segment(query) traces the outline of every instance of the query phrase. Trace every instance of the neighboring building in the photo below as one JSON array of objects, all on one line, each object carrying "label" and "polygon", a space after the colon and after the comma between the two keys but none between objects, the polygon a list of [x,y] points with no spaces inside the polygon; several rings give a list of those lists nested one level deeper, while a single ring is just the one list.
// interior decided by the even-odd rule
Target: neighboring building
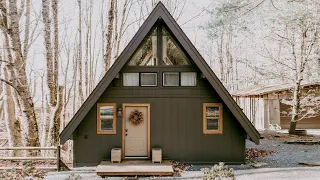
[{"label": "neighboring building", "polygon": [[151,13],[130,42],[78,111],[67,125],[60,135],[60,141],[63,145],[68,139],[72,139],[74,143],[74,166],[93,166],[98,164],[103,160],[109,160],[111,148],[122,148],[122,158],[151,158],[150,148],[162,148],[163,159],[169,159],[192,163],[213,163],[222,162],[238,164],[245,163],[245,139],[249,139],[258,144],[260,135],[210,68],[162,3],[160,2]]},{"label": "neighboring building", "polygon": [[[290,110],[290,105],[282,103],[282,100],[287,99],[291,99],[292,93],[293,84],[282,84],[280,85],[257,86],[244,89],[231,93],[233,97],[241,108],[243,109],[243,111],[258,130],[263,130],[269,128],[269,124],[275,124],[279,125],[283,129],[288,129],[290,125],[291,118],[289,114]],[[320,129],[320,115],[312,117],[303,119],[297,123],[297,129]],[[313,83],[308,83],[302,84],[302,94],[306,94],[307,91],[312,90],[316,94],[320,96],[320,82]]]}]

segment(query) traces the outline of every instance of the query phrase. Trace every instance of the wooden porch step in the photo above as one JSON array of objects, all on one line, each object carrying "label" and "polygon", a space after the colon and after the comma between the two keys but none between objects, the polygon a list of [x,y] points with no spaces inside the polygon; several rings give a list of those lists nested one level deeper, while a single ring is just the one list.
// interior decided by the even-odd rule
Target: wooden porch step
[{"label": "wooden porch step", "polygon": [[96,170],[97,175],[102,176],[133,176],[137,175],[144,176],[154,176],[158,175],[165,176],[172,176],[174,173],[172,166],[170,162],[171,161],[164,161],[161,163],[154,163],[153,164],[151,160],[125,160],[120,163],[112,163],[108,161],[102,161],[98,166]]}]

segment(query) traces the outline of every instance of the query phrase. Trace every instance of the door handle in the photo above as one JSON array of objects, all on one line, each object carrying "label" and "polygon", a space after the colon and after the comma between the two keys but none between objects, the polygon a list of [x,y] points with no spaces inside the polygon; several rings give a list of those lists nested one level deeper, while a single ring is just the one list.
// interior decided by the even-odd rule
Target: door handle
[{"label": "door handle", "polygon": [[125,129],[125,132],[128,132],[128,129]]},{"label": "door handle", "polygon": [[127,133],[124,135],[127,136]]}]

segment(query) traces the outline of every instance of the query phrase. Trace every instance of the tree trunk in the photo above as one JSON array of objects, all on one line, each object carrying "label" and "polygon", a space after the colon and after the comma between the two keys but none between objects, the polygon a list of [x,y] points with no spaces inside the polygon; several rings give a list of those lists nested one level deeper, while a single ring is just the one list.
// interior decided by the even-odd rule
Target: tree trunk
[{"label": "tree trunk", "polygon": [[290,125],[289,134],[293,134],[295,133],[296,125],[298,120],[300,105],[300,87],[302,79],[300,78],[298,78],[295,85],[293,95],[292,110],[292,115]]},{"label": "tree trunk", "polygon": [[[8,140],[9,147],[17,147],[22,146],[21,125],[19,119],[16,118],[15,105],[14,100],[13,102],[12,90],[10,86],[4,83],[2,83],[3,91],[4,95],[3,99],[4,107],[3,105],[4,115],[4,119],[6,127]],[[1,71],[4,79],[7,79],[8,73],[6,69],[4,68],[3,67]],[[20,152],[21,151],[13,151],[12,154],[14,156],[19,156]]]},{"label": "tree trunk", "polygon": [[49,131],[48,136],[49,134],[49,143],[51,146],[55,146],[59,145],[59,135],[60,131],[61,117],[60,117],[63,105],[62,103],[63,97],[63,87],[61,86],[59,86],[58,96],[57,103],[56,107],[55,107],[51,110],[52,116],[50,119],[50,124]]},{"label": "tree trunk", "polygon": [[[58,57],[59,53],[59,40],[58,17],[58,0],[51,0],[51,12],[50,9],[50,0],[42,0],[42,12],[44,27],[44,32],[45,38],[44,38],[46,50],[47,74],[47,83],[49,91],[48,96],[48,102],[46,110],[47,114],[48,113],[46,118],[50,121],[49,122],[48,135],[47,132],[47,126],[44,127],[44,137],[48,136],[48,145],[55,146],[59,144],[59,140],[58,136],[60,132],[60,116],[62,109],[62,94],[63,88],[58,86],[58,81],[59,67],[58,69],[59,59]],[[51,43],[52,39],[51,38],[51,15],[53,20],[53,43]],[[45,138],[42,141],[46,142]]]},{"label": "tree trunk", "polygon": [[220,41],[217,42],[218,50],[218,65],[220,73],[219,72],[220,76],[220,79],[223,84],[225,84],[224,71],[224,65],[223,60],[224,62],[223,55],[223,42],[224,44],[223,40],[224,36],[223,30],[221,35],[220,39],[221,37]]},{"label": "tree trunk", "polygon": [[111,63],[112,44],[112,38],[114,26],[113,27],[114,22],[114,18],[115,4],[115,0],[109,0],[110,4],[109,10],[108,13],[108,23],[106,37],[106,53],[104,58],[105,64],[105,72],[107,72],[110,67]]},{"label": "tree trunk", "polygon": [[[26,69],[26,62],[22,52],[22,45],[20,37],[20,30],[19,23],[20,17],[17,10],[17,1],[8,1],[9,5],[9,13],[7,10],[6,1],[2,0],[0,4],[0,9],[3,15],[2,18],[2,27],[1,29],[4,33],[10,40],[10,54],[8,54],[12,60],[12,62],[7,66],[10,78],[8,81],[18,94],[20,98],[23,117],[24,118],[23,122],[25,122],[24,126],[26,126],[26,133],[28,138],[26,144],[28,146],[40,146],[38,130],[38,126],[34,109],[34,105],[33,101],[28,84]],[[38,153],[30,153],[30,155],[35,155]]]},{"label": "tree trunk", "polygon": [[78,64],[79,72],[79,80],[78,82],[79,88],[78,90],[80,99],[80,103],[81,105],[84,101],[83,87],[82,82],[83,81],[82,76],[82,18],[82,9],[81,0],[78,0],[79,12],[79,17],[78,15],[79,21],[79,25],[78,29],[79,35],[78,54],[78,60],[79,66]]},{"label": "tree trunk", "polygon": [[291,121],[290,123],[289,134],[295,134],[296,126],[297,122],[295,122]]}]

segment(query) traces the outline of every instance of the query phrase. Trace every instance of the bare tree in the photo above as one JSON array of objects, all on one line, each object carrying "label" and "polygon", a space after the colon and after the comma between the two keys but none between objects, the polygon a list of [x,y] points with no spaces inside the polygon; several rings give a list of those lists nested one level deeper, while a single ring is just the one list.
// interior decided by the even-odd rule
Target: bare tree
[{"label": "bare tree", "polygon": [[108,20],[107,31],[105,35],[106,37],[106,48],[105,50],[106,52],[104,56],[105,66],[105,73],[110,67],[111,63],[112,45],[112,37],[114,29],[115,9],[116,11],[115,0],[109,0],[110,6],[108,12]]},{"label": "bare tree", "polygon": [[[21,16],[18,12],[17,4],[17,0],[12,0],[8,2],[8,4],[6,0],[1,0],[0,3],[1,16],[2,18],[1,29],[4,35],[7,42],[9,42],[11,48],[8,48],[8,54],[7,54],[9,62],[6,67],[8,70],[9,80],[1,79],[2,82],[6,83],[12,87],[17,93],[19,97],[20,106],[22,110],[23,120],[27,135],[26,146],[40,146],[38,128],[34,106],[34,104],[28,83],[26,69],[26,59],[23,55],[22,43],[20,37],[20,28],[19,21]],[[37,153],[30,153],[31,155],[35,155]]]},{"label": "bare tree", "polygon": [[[4,120],[5,122],[9,146],[12,147],[22,146],[21,127],[20,121],[17,118],[15,110],[15,103],[13,99],[15,95],[11,86],[7,85],[6,83],[2,83],[2,91],[4,92],[0,93],[3,95],[3,110]],[[7,70],[3,64],[4,63],[0,63],[1,69],[1,74],[3,79],[8,79],[8,74]],[[14,156],[19,154],[19,152],[15,151],[13,153]],[[0,56],[1,60],[3,56]]]},{"label": "bare tree", "polygon": [[[58,85],[58,76],[59,72],[58,67],[59,59],[58,57],[59,53],[59,49],[58,12],[58,0],[53,0],[50,2],[50,0],[42,0],[42,15],[44,26],[44,33],[45,39],[44,37],[46,51],[47,73],[47,83],[49,92],[48,97],[49,95],[48,101],[49,99],[47,110],[48,114],[50,114],[49,120],[49,124],[48,143],[51,145],[59,145],[60,121],[60,116],[62,109],[62,99],[63,87]],[[51,16],[53,20],[53,44],[51,41]],[[50,4],[51,2],[51,14],[50,11]]]}]

